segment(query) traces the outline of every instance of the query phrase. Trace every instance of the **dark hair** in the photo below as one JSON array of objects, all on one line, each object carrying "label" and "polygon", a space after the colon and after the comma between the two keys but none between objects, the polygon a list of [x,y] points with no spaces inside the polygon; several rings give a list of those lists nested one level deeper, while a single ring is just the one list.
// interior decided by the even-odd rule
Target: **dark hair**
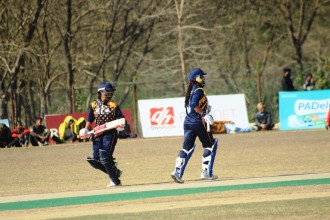
[{"label": "dark hair", "polygon": [[36,120],[34,121],[39,121],[37,120],[43,121],[43,118],[41,117],[36,117]]},{"label": "dark hair", "polygon": [[185,107],[187,108],[189,105],[189,101],[191,93],[192,88],[194,83],[192,82],[191,81],[186,92],[185,101]]},{"label": "dark hair", "polygon": [[312,73],[306,73],[305,75],[306,79],[308,77],[313,77]]},{"label": "dark hair", "polygon": [[18,120],[17,120],[15,124],[17,127],[18,124],[22,126],[22,122]]},{"label": "dark hair", "polygon": [[291,73],[291,69],[289,68],[284,68],[283,70],[283,74],[284,73],[288,72]]}]

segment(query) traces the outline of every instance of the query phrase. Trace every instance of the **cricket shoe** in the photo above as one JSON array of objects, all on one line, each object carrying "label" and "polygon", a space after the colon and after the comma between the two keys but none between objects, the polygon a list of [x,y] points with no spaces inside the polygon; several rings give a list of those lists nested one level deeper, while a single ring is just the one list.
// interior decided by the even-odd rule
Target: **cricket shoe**
[{"label": "cricket shoe", "polygon": [[214,180],[218,178],[218,176],[216,175],[211,174],[213,175],[211,176],[209,175],[206,170],[202,172],[201,175],[201,179],[204,180]]},{"label": "cricket shoe", "polygon": [[115,166],[115,171],[118,178],[121,177],[121,176],[123,172],[123,171],[119,169]]},{"label": "cricket shoe", "polygon": [[182,183],[184,183],[184,181],[180,178],[178,173],[176,171],[176,170],[172,172],[171,176],[174,181],[181,184]]},{"label": "cricket shoe", "polygon": [[113,183],[115,182],[110,181],[110,182],[107,186],[107,188],[117,187],[118,186],[122,186],[122,184],[121,183],[117,184]]}]

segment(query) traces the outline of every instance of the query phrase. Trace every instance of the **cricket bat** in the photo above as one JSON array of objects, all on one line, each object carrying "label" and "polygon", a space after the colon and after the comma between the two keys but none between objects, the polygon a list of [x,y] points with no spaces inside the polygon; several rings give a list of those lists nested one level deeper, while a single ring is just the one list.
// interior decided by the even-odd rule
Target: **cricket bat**
[{"label": "cricket bat", "polygon": [[126,122],[125,118],[120,118],[122,119],[119,119],[97,126],[92,130],[87,132],[86,134],[85,129],[86,128],[81,129],[79,132],[79,136],[83,139],[89,138],[90,136],[90,135],[94,134],[95,136],[96,137],[100,135],[106,131],[108,130],[115,129],[121,130],[124,126],[125,126]]}]

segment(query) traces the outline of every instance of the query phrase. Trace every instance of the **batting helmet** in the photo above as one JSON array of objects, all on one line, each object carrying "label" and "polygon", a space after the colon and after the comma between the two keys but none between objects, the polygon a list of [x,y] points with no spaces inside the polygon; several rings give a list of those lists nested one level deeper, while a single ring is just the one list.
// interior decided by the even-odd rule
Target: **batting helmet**
[{"label": "batting helmet", "polygon": [[115,91],[116,89],[108,82],[101,82],[98,86],[98,92],[103,91],[101,90],[111,91]]},{"label": "batting helmet", "polygon": [[98,87],[98,94],[100,99],[102,93],[105,97],[106,98],[102,101],[106,102],[110,101],[112,99],[113,93],[116,89],[108,82],[101,82]]},{"label": "batting helmet", "polygon": [[188,78],[190,82],[194,82],[201,83],[202,81],[201,76],[206,75],[208,74],[204,72],[199,68],[197,68],[193,69],[193,70],[189,72],[188,77]]}]

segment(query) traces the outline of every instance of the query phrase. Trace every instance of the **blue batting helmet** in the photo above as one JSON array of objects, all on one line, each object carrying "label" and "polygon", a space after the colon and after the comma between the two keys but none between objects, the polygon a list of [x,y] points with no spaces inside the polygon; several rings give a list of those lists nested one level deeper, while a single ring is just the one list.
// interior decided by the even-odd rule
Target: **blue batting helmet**
[{"label": "blue batting helmet", "polygon": [[98,86],[98,92],[103,91],[101,90],[111,91],[115,91],[116,89],[108,82],[101,82]]},{"label": "blue batting helmet", "polygon": [[193,70],[189,72],[188,77],[189,81],[194,82],[196,81],[196,78],[200,78],[203,75],[207,75],[207,73],[203,72],[200,68],[197,68],[193,69]]}]

